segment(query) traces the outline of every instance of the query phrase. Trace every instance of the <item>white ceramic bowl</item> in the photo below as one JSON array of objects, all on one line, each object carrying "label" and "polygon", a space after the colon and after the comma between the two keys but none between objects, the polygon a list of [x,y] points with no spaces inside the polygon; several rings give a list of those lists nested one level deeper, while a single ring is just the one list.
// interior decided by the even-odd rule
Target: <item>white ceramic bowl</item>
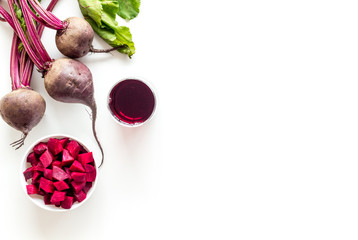
[{"label": "white ceramic bowl", "polygon": [[[142,77],[135,76],[131,76],[122,79],[118,81],[111,87],[107,97],[107,106],[110,114],[115,121],[121,125],[127,127],[138,127],[143,125],[147,123],[152,119],[155,114],[157,106],[157,96],[156,91],[153,85],[147,80],[146,80]],[[117,85],[126,80],[136,80],[141,82],[145,84],[151,91],[154,97],[154,108],[149,118],[143,122],[139,123],[135,123],[133,124],[127,123],[119,119],[112,111],[110,107],[111,97],[111,95],[110,97],[112,91]]]},{"label": "white ceramic bowl", "polygon": [[25,179],[23,173],[27,168],[31,166],[31,164],[27,162],[27,157],[33,150],[34,146],[41,142],[47,142],[51,138],[69,138],[69,140],[74,140],[78,142],[82,146],[83,146],[86,151],[91,152],[82,141],[72,136],[56,134],[57,135],[49,135],[41,138],[34,142],[28,149],[25,153],[23,158],[21,162],[20,171],[20,181],[25,194],[34,204],[43,209],[56,212],[65,212],[77,208],[85,203],[90,197],[95,189],[98,179],[98,166],[95,158],[95,166],[97,173],[96,178],[92,186],[89,190],[85,199],[81,202],[75,202],[70,209],[65,209],[61,207],[57,207],[53,205],[45,205],[43,196],[36,194],[28,195],[27,192],[26,186],[29,183]]}]

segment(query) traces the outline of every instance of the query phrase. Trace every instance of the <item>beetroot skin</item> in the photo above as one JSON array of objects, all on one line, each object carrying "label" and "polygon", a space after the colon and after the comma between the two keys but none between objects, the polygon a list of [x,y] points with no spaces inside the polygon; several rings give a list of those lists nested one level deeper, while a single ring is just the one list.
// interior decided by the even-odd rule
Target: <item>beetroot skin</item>
[{"label": "beetroot skin", "polygon": [[100,168],[104,160],[104,152],[100,142],[97,136],[95,124],[97,117],[97,106],[94,97],[94,91],[92,74],[89,68],[84,64],[76,60],[68,58],[60,58],[49,63],[49,67],[44,74],[44,82],[47,93],[55,100],[65,103],[78,103],[83,104],[89,107],[91,111],[92,123],[92,129],[93,135],[100,149],[102,157]]},{"label": "beetroot skin", "polygon": [[40,143],[36,145],[31,153],[27,157],[27,161],[30,166],[23,172],[24,178],[30,183],[26,186],[27,194],[32,195],[36,194],[43,196],[45,205],[52,205],[66,209],[70,209],[75,202],[82,202],[86,197],[88,192],[91,188],[96,178],[96,169],[94,166],[94,161],[92,152],[87,152],[78,142],[67,138],[59,139],[52,138],[46,143]]},{"label": "beetroot skin", "polygon": [[68,23],[67,28],[58,30],[55,39],[56,45],[59,51],[66,56],[73,58],[79,58],[84,56],[90,51],[94,37],[94,32],[91,26],[85,19],[77,17],[70,17],[64,21]]}]

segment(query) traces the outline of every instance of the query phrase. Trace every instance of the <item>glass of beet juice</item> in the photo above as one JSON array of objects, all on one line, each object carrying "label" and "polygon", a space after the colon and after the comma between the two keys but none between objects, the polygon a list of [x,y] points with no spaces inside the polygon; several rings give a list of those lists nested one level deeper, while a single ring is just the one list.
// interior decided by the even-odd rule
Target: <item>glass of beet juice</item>
[{"label": "glass of beet juice", "polygon": [[147,82],[144,81],[137,78],[127,78],[121,80],[114,85],[110,91],[108,98],[108,103],[109,109],[111,114],[117,122],[124,126],[131,127],[135,127],[140,126],[151,119],[155,111],[156,105],[156,97],[154,92]]}]

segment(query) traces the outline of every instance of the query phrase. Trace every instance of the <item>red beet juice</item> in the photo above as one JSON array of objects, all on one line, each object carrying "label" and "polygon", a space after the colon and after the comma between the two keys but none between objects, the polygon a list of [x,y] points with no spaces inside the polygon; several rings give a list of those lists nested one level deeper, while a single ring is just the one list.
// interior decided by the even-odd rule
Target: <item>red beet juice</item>
[{"label": "red beet juice", "polygon": [[127,125],[138,125],[144,122],[149,119],[153,112],[155,107],[155,97],[153,92],[148,86],[148,85],[141,81],[136,79],[128,79],[121,81],[113,87],[110,93],[109,98],[109,107],[115,117],[121,122]]}]

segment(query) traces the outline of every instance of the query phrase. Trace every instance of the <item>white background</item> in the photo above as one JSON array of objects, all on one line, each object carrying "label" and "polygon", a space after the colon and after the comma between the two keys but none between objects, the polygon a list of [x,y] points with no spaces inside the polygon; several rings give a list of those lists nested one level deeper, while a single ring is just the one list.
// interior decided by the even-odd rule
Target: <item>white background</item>
[{"label": "white background", "polygon": [[[357,1],[302,0],[200,1],[174,1],[154,0],[142,2],[140,16],[128,23],[119,20],[120,24],[130,27],[138,51],[131,60],[120,54],[89,55],[81,59],[91,70],[94,76],[95,94],[99,110],[97,127],[106,156],[97,187],[91,198],[81,207],[67,213],[53,213],[40,209],[27,199],[20,185],[19,166],[25,151],[36,139],[48,134],[61,133],[73,135],[87,142],[97,156],[98,150],[91,134],[89,117],[83,106],[57,103],[48,96],[43,85],[43,79],[35,71],[31,85],[46,99],[47,107],[43,120],[28,136],[25,146],[15,152],[8,144],[20,137],[19,133],[0,120],[0,239],[166,239],[275,239],[358,239],[358,151],[358,71],[358,6]],[[106,100],[109,89],[117,80],[132,75],[143,76],[156,87],[159,101],[156,115],[148,125],[133,130],[116,125],[107,111]],[[10,92],[9,57],[12,32],[6,24],[0,24],[0,96]],[[60,0],[54,12],[61,19],[72,16],[81,16],[75,0]],[[54,43],[54,31],[46,30],[42,38],[52,58],[61,57]],[[97,37],[93,45],[98,48],[107,48],[106,44]]]}]

